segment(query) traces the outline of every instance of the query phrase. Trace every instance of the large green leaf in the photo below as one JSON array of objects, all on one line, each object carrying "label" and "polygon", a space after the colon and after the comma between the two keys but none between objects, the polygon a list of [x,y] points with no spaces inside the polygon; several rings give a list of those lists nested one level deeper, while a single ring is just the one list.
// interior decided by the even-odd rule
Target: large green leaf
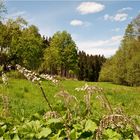
[{"label": "large green leaf", "polygon": [[84,127],[80,124],[74,124],[73,127],[77,130],[82,130],[83,128]]},{"label": "large green leaf", "polygon": [[138,136],[134,134],[133,140],[139,140]]},{"label": "large green leaf", "polygon": [[53,140],[63,140],[65,138],[58,136],[60,135],[62,130],[59,130],[58,133],[48,139]]},{"label": "large green leaf", "polygon": [[7,127],[8,126],[4,125],[0,127],[0,136],[2,136],[4,134]]},{"label": "large green leaf", "polygon": [[121,139],[121,135],[120,134],[116,132],[111,129],[107,129],[107,131],[106,129],[104,133],[108,138],[110,140],[117,140]]},{"label": "large green leaf", "polygon": [[70,138],[73,139],[77,139],[76,132],[75,128],[74,130],[73,128],[72,131],[70,133]]},{"label": "large green leaf", "polygon": [[41,139],[39,138],[45,138],[51,133],[51,129],[49,128],[42,128],[41,132],[37,134],[37,138]]},{"label": "large green leaf", "polygon": [[87,120],[86,124],[85,125],[85,131],[94,131],[98,128],[97,127],[96,123],[91,120]]},{"label": "large green leaf", "polygon": [[58,123],[62,122],[62,120],[60,118],[56,119],[52,118],[54,119],[49,119],[47,122],[47,124]]},{"label": "large green leaf", "polygon": [[18,135],[19,134],[15,134],[13,140],[20,140],[20,139]]}]

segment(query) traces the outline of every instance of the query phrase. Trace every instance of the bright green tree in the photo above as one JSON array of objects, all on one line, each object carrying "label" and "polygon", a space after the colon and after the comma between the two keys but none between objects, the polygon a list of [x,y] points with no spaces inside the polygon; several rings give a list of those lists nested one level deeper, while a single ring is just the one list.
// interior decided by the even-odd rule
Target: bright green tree
[{"label": "bright green tree", "polygon": [[100,80],[103,81],[108,81],[108,80],[118,84],[122,84],[126,85],[135,86],[140,85],[140,65],[139,67],[140,53],[140,16],[139,16],[131,22],[127,27],[122,41],[119,49],[113,57],[107,61],[102,70],[100,74]]},{"label": "bright green tree", "polygon": [[11,43],[11,50],[10,55],[16,58],[16,63],[18,63],[30,69],[37,69],[39,66],[41,61],[42,51],[42,39],[40,35],[36,26],[32,25],[22,30],[22,31],[20,36],[13,39]]},{"label": "bright green tree", "polygon": [[[72,39],[71,35],[65,31],[62,32],[58,32],[54,34],[50,42],[50,49],[47,48],[45,52],[49,53],[47,52],[54,50],[55,52],[54,51],[54,56],[52,55],[49,57],[53,59],[48,59],[49,55],[48,58],[45,53],[44,55],[47,59],[44,60],[50,60],[50,62],[46,62],[49,64],[49,67],[52,67],[52,60],[53,62],[56,58],[57,59],[56,63],[58,64],[56,65],[55,63],[55,68],[53,69],[57,69],[61,76],[65,76],[68,77],[69,75],[69,71],[71,71],[76,72],[77,68],[77,48],[75,43]],[[51,54],[53,54],[52,52]],[[56,57],[57,54],[57,58]],[[45,61],[44,63],[46,63]]]}]

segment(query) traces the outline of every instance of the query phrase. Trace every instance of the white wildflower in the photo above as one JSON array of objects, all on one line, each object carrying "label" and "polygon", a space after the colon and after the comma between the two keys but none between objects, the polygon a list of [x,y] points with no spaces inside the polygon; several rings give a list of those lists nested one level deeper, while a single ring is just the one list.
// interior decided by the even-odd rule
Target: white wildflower
[{"label": "white wildflower", "polygon": [[2,72],[2,80],[5,85],[9,84],[8,83],[8,78],[4,72]]}]

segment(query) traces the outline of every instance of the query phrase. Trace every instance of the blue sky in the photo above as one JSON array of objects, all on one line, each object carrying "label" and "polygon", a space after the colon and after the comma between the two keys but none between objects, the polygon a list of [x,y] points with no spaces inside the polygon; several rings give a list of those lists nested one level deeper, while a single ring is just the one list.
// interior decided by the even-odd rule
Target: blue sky
[{"label": "blue sky", "polygon": [[126,27],[132,20],[134,18],[140,13],[140,1],[113,1],[109,0],[99,1],[84,1],[58,0],[54,1],[54,0],[50,1],[46,0],[42,1],[36,0],[25,1],[11,0],[6,0],[6,7],[8,11],[7,18],[15,18],[20,16],[26,19],[30,24],[34,24],[38,27],[41,34],[47,36],[52,36],[55,32],[60,31],[66,30],[71,34],[79,49],[84,51],[90,54],[102,54],[108,57],[114,54],[118,48]]}]

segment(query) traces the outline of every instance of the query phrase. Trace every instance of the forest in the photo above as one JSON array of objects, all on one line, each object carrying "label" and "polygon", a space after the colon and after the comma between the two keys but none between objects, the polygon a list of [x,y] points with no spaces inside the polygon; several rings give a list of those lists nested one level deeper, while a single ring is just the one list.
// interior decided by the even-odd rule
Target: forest
[{"label": "forest", "polygon": [[[5,15],[8,9],[5,7],[4,1],[0,1],[0,140],[24,140],[28,139],[35,140],[39,139],[46,140],[124,140],[140,140],[140,74],[140,15],[134,18],[127,26],[119,47],[115,54],[110,57],[106,57],[103,55],[95,55],[89,54],[84,51],[79,49],[71,34],[67,30],[57,31],[51,36],[43,35],[39,32],[39,28],[35,25],[30,24],[25,18],[21,17],[11,18],[5,19]],[[96,4],[98,7],[98,4],[93,2],[92,4]]]},{"label": "forest", "polygon": [[100,70],[103,63],[106,60],[104,56],[96,55],[95,56],[89,55],[82,51],[79,51],[75,43],[72,39],[71,35],[68,32],[64,31],[60,32],[60,31],[55,33],[52,37],[42,37],[39,33],[39,32],[38,28],[34,25],[28,25],[27,21],[26,21],[22,18],[18,17],[16,20],[10,19],[5,23],[0,22],[0,34],[1,32],[0,41],[1,39],[0,46],[0,65],[3,65],[5,67],[9,65],[15,66],[15,64],[19,64],[31,70],[34,70],[38,72],[42,72],[53,75],[59,75],[62,77],[71,78],[77,78],[80,80],[93,81],[97,81],[98,79]]}]

